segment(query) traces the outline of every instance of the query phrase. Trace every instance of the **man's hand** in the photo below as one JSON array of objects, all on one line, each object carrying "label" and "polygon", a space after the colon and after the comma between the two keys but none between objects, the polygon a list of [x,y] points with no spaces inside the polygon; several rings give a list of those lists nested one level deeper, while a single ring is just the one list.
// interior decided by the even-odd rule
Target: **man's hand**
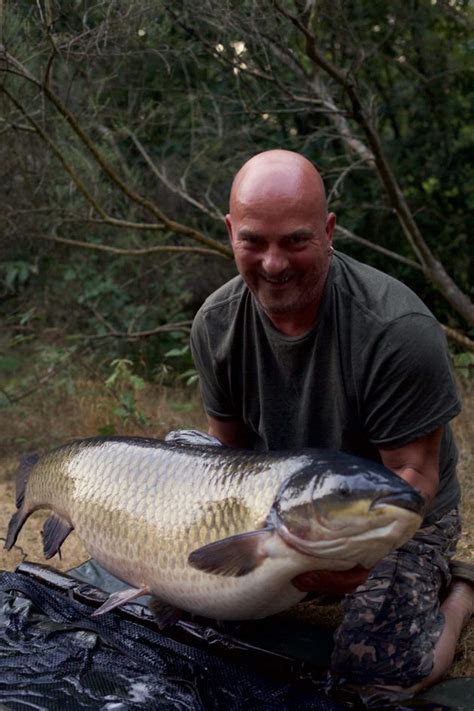
[{"label": "man's hand", "polygon": [[244,448],[249,447],[251,442],[251,433],[243,421],[239,419],[235,419],[219,420],[207,414],[208,426],[208,433],[220,440],[223,444],[231,447]]},{"label": "man's hand", "polygon": [[367,578],[370,571],[360,566],[357,566],[346,571],[327,571],[321,570],[304,573],[293,578],[292,583],[298,590],[306,592],[314,592],[324,594],[339,594],[343,595],[353,592],[360,585],[364,583]]}]

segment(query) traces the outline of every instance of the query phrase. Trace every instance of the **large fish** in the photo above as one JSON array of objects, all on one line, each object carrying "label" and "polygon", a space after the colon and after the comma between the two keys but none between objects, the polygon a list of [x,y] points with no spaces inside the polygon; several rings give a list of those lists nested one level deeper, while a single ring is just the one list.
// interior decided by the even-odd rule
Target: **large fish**
[{"label": "large fish", "polygon": [[178,609],[207,617],[224,620],[261,618],[291,607],[306,595],[290,582],[296,575],[313,570],[346,570],[358,565],[368,568],[414,535],[422,520],[425,500],[418,492],[382,465],[335,451],[314,449],[260,453],[211,445],[204,434],[201,444],[140,438],[110,437],[80,440],[64,445],[40,458],[25,458],[17,478],[17,510],[10,522],[5,548],[12,548],[23,525],[33,511],[44,508],[53,510],[43,527],[45,558],[53,557],[73,528],[89,552],[105,569],[134,588],[112,595],[96,613],[101,614],[141,594],[152,594],[163,606],[163,610]]}]

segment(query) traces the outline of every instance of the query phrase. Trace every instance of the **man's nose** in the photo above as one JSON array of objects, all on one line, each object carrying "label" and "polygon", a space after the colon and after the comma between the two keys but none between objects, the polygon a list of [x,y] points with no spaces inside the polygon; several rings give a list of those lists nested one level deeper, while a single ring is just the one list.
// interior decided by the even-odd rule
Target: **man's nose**
[{"label": "man's nose", "polygon": [[285,251],[276,245],[270,245],[265,252],[262,259],[262,267],[265,273],[269,276],[274,276],[279,274],[286,270],[288,266],[288,260]]}]

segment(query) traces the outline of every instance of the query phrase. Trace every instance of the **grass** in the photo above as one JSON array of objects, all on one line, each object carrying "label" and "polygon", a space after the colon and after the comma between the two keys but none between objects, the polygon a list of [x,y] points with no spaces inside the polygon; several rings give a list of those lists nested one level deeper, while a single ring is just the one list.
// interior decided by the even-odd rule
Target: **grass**
[{"label": "grass", "polygon": [[[192,388],[176,389],[148,386],[134,391],[132,407],[123,408],[124,388],[113,391],[101,382],[94,379],[83,378],[36,390],[29,396],[0,411],[0,493],[3,505],[0,509],[0,536],[4,532],[14,507],[14,476],[20,456],[27,452],[40,452],[71,439],[109,433],[162,437],[170,430],[182,428],[205,429],[206,424],[197,391]],[[454,421],[453,426],[460,451],[459,475],[463,490],[462,509],[464,528],[463,535],[458,547],[458,557],[474,561],[474,510],[471,504],[474,493],[473,469],[474,465],[474,383],[464,382],[462,386],[464,405],[463,413]],[[12,570],[24,559],[26,550],[30,561],[43,563],[40,532],[45,512],[33,515],[21,535],[20,542],[9,554],[0,549],[0,569]],[[448,677],[474,676],[474,622],[470,623],[459,642],[454,663]],[[88,557],[79,540],[72,534],[62,547],[62,560],[54,559],[53,563],[56,568],[66,570],[80,563]],[[318,615],[320,625],[335,627],[340,619],[340,611],[333,607],[320,609],[310,616]]]}]

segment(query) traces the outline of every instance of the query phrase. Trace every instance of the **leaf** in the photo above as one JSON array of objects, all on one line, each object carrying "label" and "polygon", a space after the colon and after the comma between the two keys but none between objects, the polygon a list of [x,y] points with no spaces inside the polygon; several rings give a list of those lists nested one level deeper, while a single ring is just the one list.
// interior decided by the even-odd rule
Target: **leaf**
[{"label": "leaf", "polygon": [[193,410],[194,406],[192,403],[185,403],[171,402],[170,405],[171,409],[177,412],[189,412]]},{"label": "leaf", "polygon": [[114,408],[113,413],[115,415],[123,419],[129,418],[130,414],[131,414],[129,410],[125,408],[120,406],[121,407]]},{"label": "leaf", "polygon": [[108,423],[98,428],[98,434],[101,436],[111,436],[116,434],[116,429],[114,425],[112,423]]},{"label": "leaf", "polygon": [[0,356],[0,370],[7,372],[14,372],[19,369],[22,363],[21,360],[13,356]]},{"label": "leaf", "polygon": [[130,382],[133,386],[135,389],[140,390],[144,389],[146,384],[144,380],[144,379],[139,376],[132,374],[130,376]]},{"label": "leaf", "polygon": [[180,348],[174,348],[164,354],[166,358],[167,357],[180,357],[184,355],[188,352],[190,346],[186,345]]},{"label": "leaf", "polygon": [[455,355],[453,359],[456,367],[468,367],[474,364],[474,353],[470,352],[464,352]]}]

